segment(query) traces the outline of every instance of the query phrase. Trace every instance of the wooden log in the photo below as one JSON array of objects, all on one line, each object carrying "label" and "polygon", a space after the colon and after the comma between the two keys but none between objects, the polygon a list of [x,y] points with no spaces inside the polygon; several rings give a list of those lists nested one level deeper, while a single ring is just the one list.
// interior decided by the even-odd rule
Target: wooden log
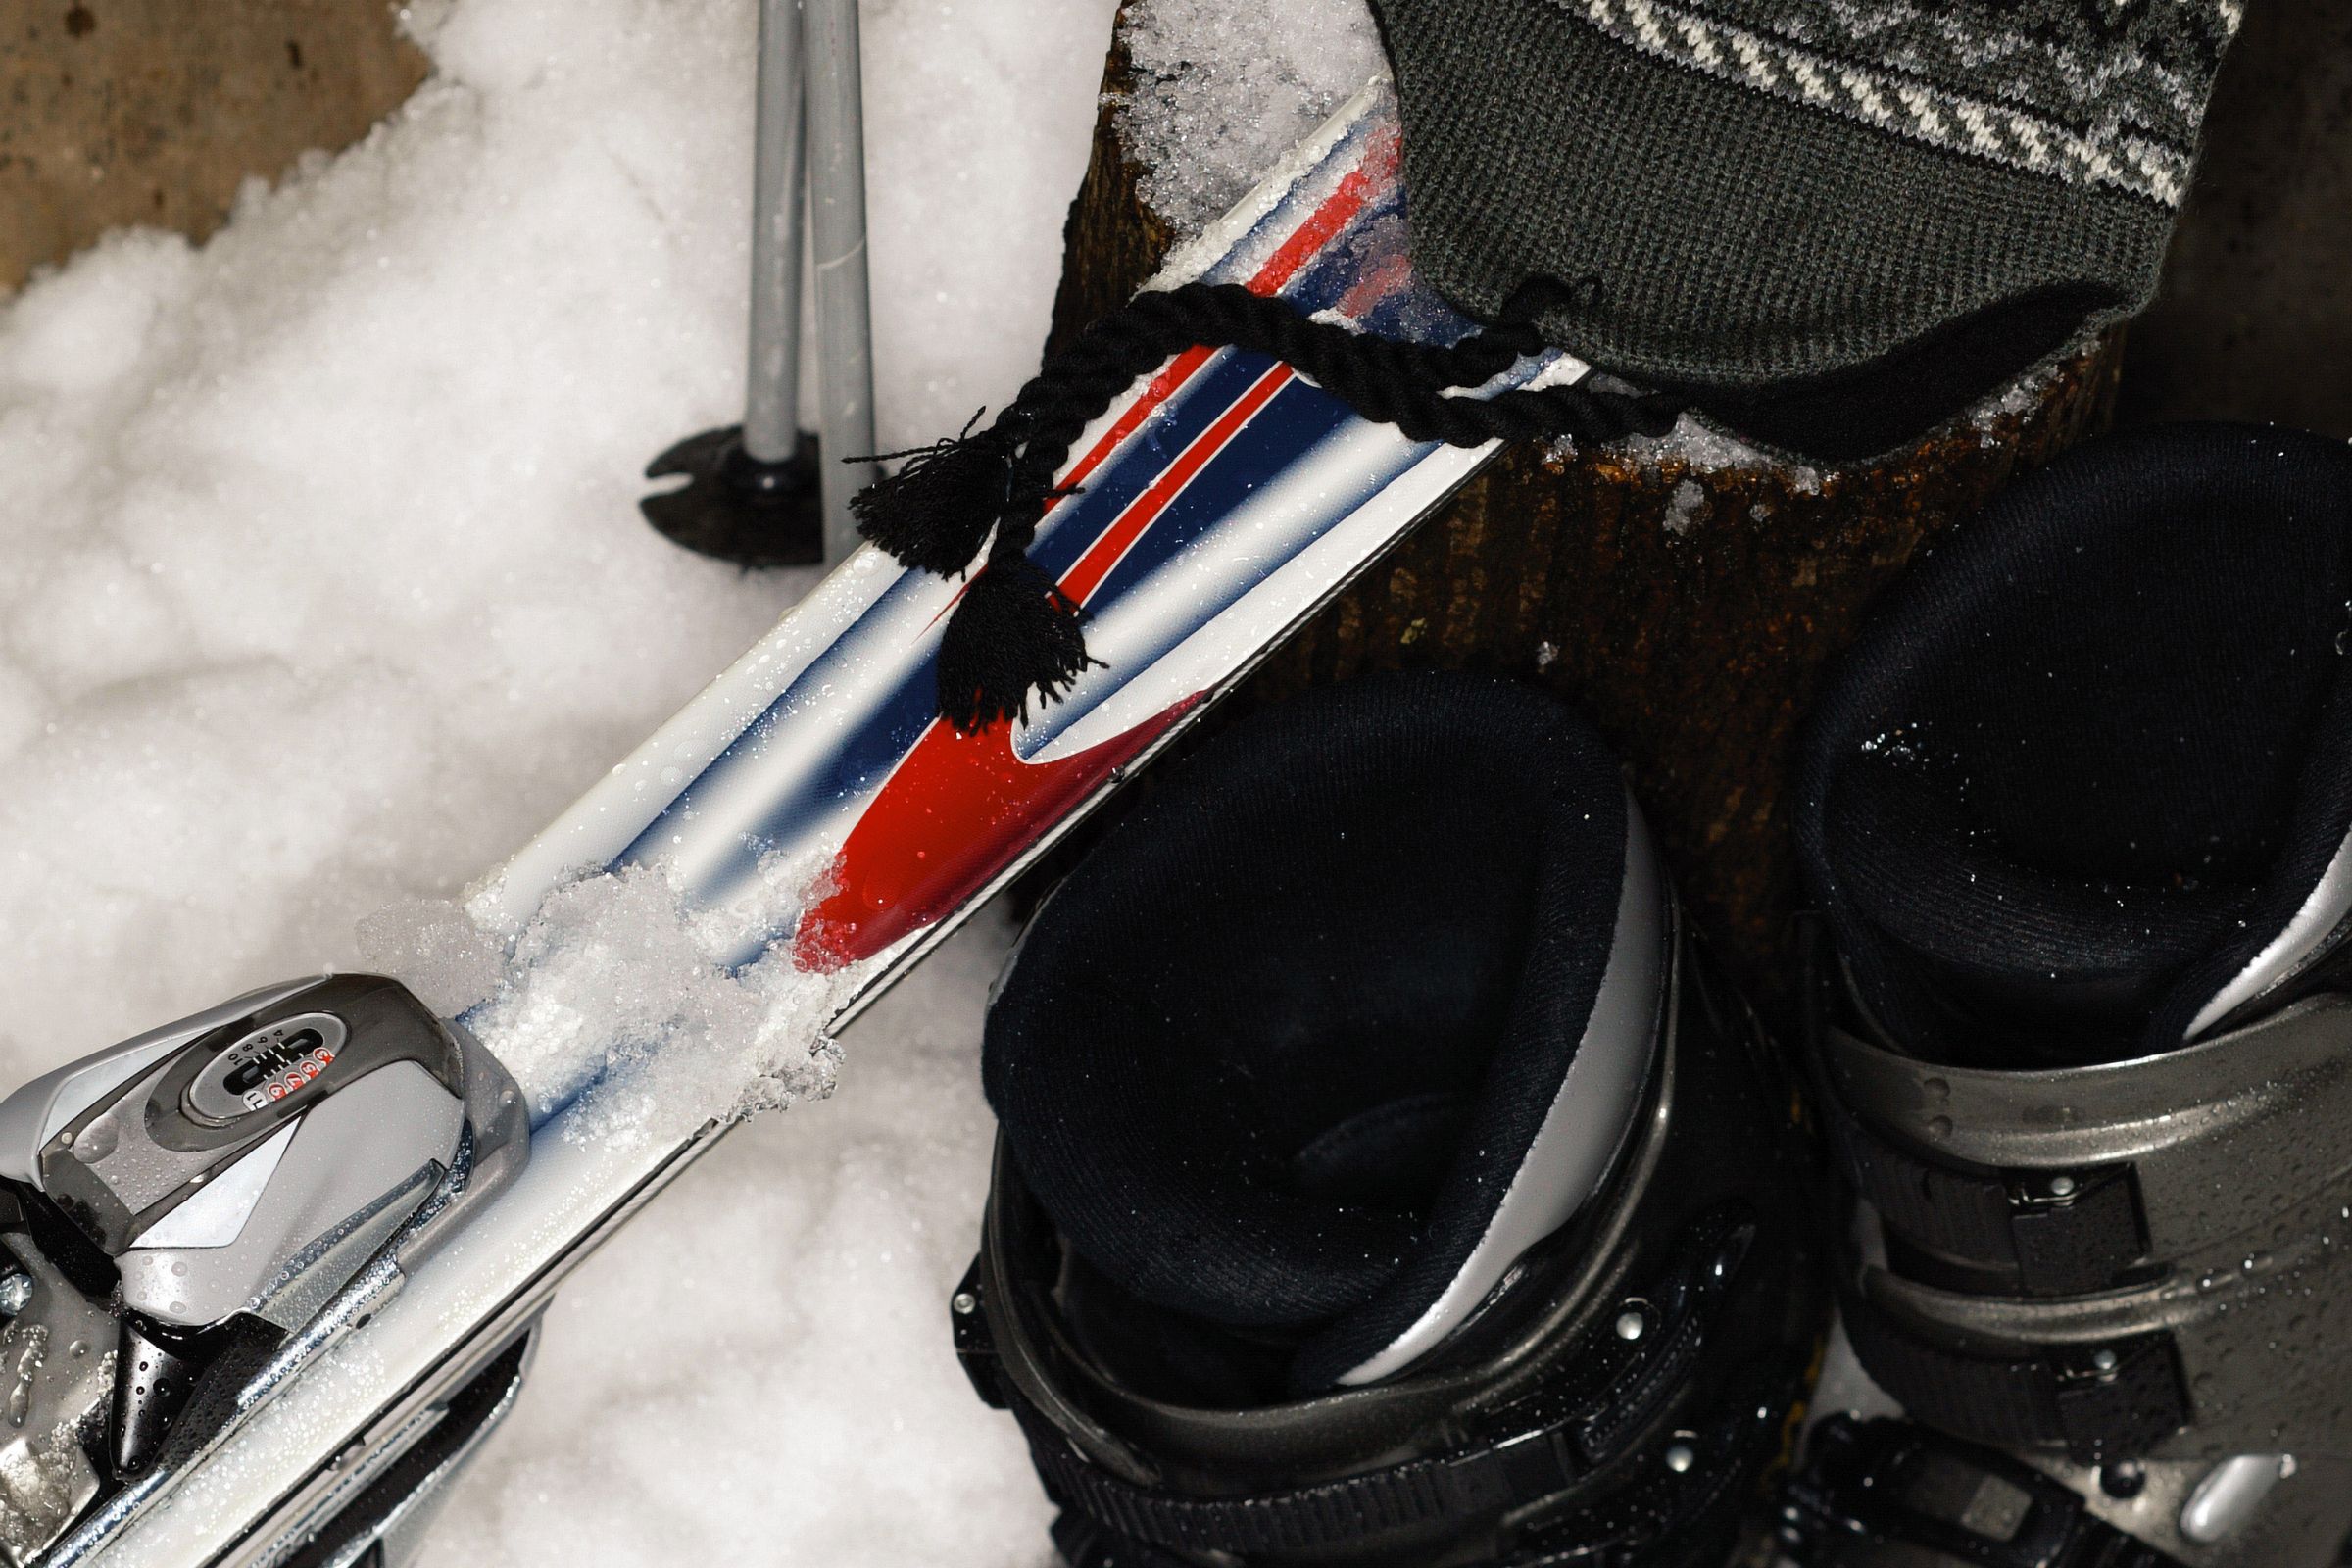
[{"label": "wooden log", "polygon": [[[1577,703],[1617,747],[1697,920],[1767,1013],[1785,1013],[1792,993],[1789,923],[1795,893],[1787,785],[1799,722],[1827,660],[1853,635],[1861,611],[1926,541],[1980,509],[2006,482],[2104,425],[2112,409],[2122,341],[2113,333],[1988,414],[1870,466],[1825,472],[1763,460],[1704,465],[1666,442],[1642,450],[1508,451],[1286,645],[1227,706],[1228,715],[1309,686],[1387,667],[1431,666],[1508,672],[1544,682]],[[1128,80],[1124,52],[1113,42],[1089,168],[1070,212],[1053,329],[1056,343],[1127,298],[1157,267],[1171,230],[1146,207],[1116,132],[1115,105]]]}]

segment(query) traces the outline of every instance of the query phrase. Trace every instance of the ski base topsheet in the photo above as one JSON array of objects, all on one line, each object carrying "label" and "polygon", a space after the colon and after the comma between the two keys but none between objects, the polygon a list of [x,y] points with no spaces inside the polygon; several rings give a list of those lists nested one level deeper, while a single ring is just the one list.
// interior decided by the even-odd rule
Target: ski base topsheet
[{"label": "ski base topsheet", "polygon": [[[1360,416],[1284,365],[1250,353],[1201,348],[1180,355],[1115,404],[1080,440],[1031,555],[1086,612],[1095,668],[1024,721],[961,735],[934,717],[940,627],[960,584],[903,569],[870,547],[856,553],[702,695],[516,855],[468,906],[479,924],[512,938],[557,891],[598,872],[658,872],[735,966],[784,957],[825,992],[837,1027],[949,933],[1480,467],[1494,451],[1418,442]],[[412,1275],[370,1320],[279,1389],[253,1391],[253,1413],[201,1460],[117,1500],[57,1544],[46,1560],[168,1568],[305,1562],[337,1513],[431,1446],[433,1430],[467,1385],[509,1397],[527,1335],[560,1280],[724,1131],[723,1119],[674,1141],[601,1140],[583,1117],[598,1085],[585,1082],[534,1105],[530,1163],[514,1185]],[[1155,283],[1233,281],[1388,336],[1450,342],[1472,326],[1413,279],[1406,255],[1396,119],[1386,81],[1374,81],[1225,219],[1174,257]],[[1523,362],[1494,387],[1572,380],[1584,368],[1558,354]],[[795,867],[809,895],[781,903],[761,894],[779,865]]]}]

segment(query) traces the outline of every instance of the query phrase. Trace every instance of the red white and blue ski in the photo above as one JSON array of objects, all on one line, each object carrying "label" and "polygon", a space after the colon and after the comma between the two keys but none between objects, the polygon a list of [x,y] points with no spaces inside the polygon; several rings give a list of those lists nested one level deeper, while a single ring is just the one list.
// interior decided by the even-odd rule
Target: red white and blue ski
[{"label": "red white and blue ski", "polygon": [[[709,689],[514,858],[470,906],[491,930],[520,932],[555,889],[594,871],[655,865],[704,923],[751,910],[725,932],[734,964],[783,951],[802,969],[839,977],[837,1022],[878,993],[1391,546],[1493,454],[1417,441],[1361,417],[1285,366],[1247,352],[1197,349],[1175,357],[1082,436],[1031,554],[1087,612],[1091,667],[1069,695],[1017,723],[960,735],[934,715],[940,627],[960,587],[859,550]],[[50,1556],[156,1568],[290,1562],[315,1530],[415,1447],[454,1397],[534,1322],[560,1279],[724,1130],[714,1125],[680,1143],[619,1150],[567,1134],[585,1088],[534,1109],[531,1162],[515,1184],[408,1278],[386,1307],[267,1399],[204,1463],[144,1493],[140,1512],[92,1520]],[[1415,283],[1406,261],[1396,122],[1385,83],[1372,84],[1219,224],[1173,259],[1157,283],[1236,281],[1389,336],[1450,341],[1471,325]],[[781,913],[752,893],[776,858],[821,869],[814,899]],[[1572,379],[1583,368],[1557,355],[1524,362],[1496,387]]]},{"label": "red white and blue ski", "polygon": [[[748,962],[783,937],[812,969],[871,960],[929,938],[1269,649],[1478,466],[1486,454],[1416,442],[1365,420],[1279,362],[1235,350],[1192,349],[1105,414],[1077,445],[1061,483],[1077,490],[1050,510],[1030,554],[1087,612],[1089,650],[1103,662],[1023,723],[962,736],[934,716],[935,662],[944,616],[960,587],[865,554],[843,567],[710,691],[514,859],[480,914],[509,927],[528,917],[550,885],[579,866],[660,861],[690,900],[722,907],[749,886],[771,855],[817,851],[833,856],[832,893],[788,930],[744,929],[736,958]],[[1296,176],[1230,219],[1205,266],[1175,264],[1162,281],[1236,281],[1390,336],[1451,340],[1471,325],[1412,280],[1405,256],[1396,122],[1377,97],[1305,148]],[[1531,360],[1510,380],[1523,385],[1545,368]]]}]

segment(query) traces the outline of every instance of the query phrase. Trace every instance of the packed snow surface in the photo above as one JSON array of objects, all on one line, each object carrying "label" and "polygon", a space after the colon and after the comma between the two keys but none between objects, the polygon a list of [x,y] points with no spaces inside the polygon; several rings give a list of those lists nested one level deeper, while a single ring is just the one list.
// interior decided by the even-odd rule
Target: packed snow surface
[{"label": "packed snow surface", "polygon": [[[754,14],[750,0],[449,0],[405,15],[437,69],[416,99],[361,145],[244,194],[232,223],[201,250],[163,233],[120,233],[0,307],[0,970],[10,1002],[0,1079],[11,1082],[262,981],[407,950],[433,987],[498,987],[505,959],[446,918],[446,905],[685,701],[808,585],[809,573],[749,577],[668,548],[636,515],[642,465],[668,441],[740,412]],[[838,1097],[750,1124],[652,1208],[559,1298],[531,1392],[452,1506],[427,1561],[475,1564],[1040,1562],[1045,1509],[1008,1425],[974,1402],[952,1359],[941,1302],[968,1256],[985,1178],[988,1127],[972,1070],[982,989],[1004,933],[987,922],[937,956],[851,1035]],[[1004,398],[1033,367],[1057,268],[1061,213],[1083,168],[1111,0],[871,0],[863,7],[880,440],[910,445]],[[493,1003],[492,1027],[538,1094],[594,1080],[633,1036],[734,1043],[680,1102],[692,1112],[738,1095],[757,1055],[764,1103],[822,1094],[833,1068],[780,976],[720,977],[646,878],[581,884],[531,932],[534,981]],[[591,1136],[657,1136],[677,1108],[609,1099],[581,1122]]]}]

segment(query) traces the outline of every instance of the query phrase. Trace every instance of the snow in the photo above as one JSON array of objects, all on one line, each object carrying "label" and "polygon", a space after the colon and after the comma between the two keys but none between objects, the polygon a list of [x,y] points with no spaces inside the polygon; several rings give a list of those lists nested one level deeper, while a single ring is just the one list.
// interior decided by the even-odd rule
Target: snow
[{"label": "snow", "polygon": [[[754,17],[749,0],[445,0],[405,14],[437,69],[414,101],[360,146],[243,195],[232,222],[201,250],[163,233],[119,233],[0,308],[0,982],[11,1000],[0,1080],[14,1080],[267,979],[391,953],[448,997],[495,987],[500,957],[452,921],[448,900],[560,808],[762,631],[810,574],[748,577],[668,548],[635,514],[641,466],[665,443],[739,411]],[[982,991],[1005,933],[992,921],[947,949],[851,1034],[838,1098],[755,1121],[664,1197],[560,1297],[531,1392],[453,1504],[426,1561],[588,1567],[710,1557],[745,1562],[1042,1561],[1044,1509],[1009,1425],[973,1401],[949,1350],[943,1300],[969,1255],[989,1139],[972,1068]],[[1083,169],[1110,0],[870,0],[864,8],[880,440],[921,441],[1007,395],[1033,367],[1056,271],[1062,209]],[[704,1079],[658,1107],[611,1102],[605,1133],[646,1137],[739,1091],[752,1054],[783,1064],[761,1093],[776,1102],[824,1091],[833,1061],[790,1053],[790,1001],[713,975],[643,883],[582,884],[533,934],[549,963],[492,1025],[539,1094],[587,1080],[608,1050],[575,1026],[596,1014],[730,1045],[676,1056]]]},{"label": "snow", "polygon": [[469,906],[448,899],[405,899],[359,921],[359,961],[368,968],[398,975],[440,1015],[461,1019],[514,1072],[539,1125],[564,1109],[563,1136],[614,1151],[675,1146],[709,1121],[738,1118],[830,1095],[840,1054],[824,1031],[867,976],[861,965],[822,976],[798,969],[785,944],[738,967],[745,933],[788,930],[829,870],[819,858],[776,853],[764,858],[748,894],[713,907],[685,910],[663,866],[641,862],[616,873],[567,876],[511,934],[487,929]]},{"label": "snow", "polygon": [[1237,4],[1235,0],[1135,0],[1122,24],[1136,85],[1119,108],[1118,126],[1124,150],[1145,170],[1141,189],[1146,202],[1183,237],[1190,237],[1246,194],[1277,162],[1386,66],[1373,20],[1364,0],[1290,0],[1281,6]]},{"label": "snow", "polygon": [[838,1057],[821,1034],[849,989],[838,981],[798,971],[782,951],[731,974],[722,964],[723,940],[699,940],[662,875],[648,867],[633,869],[587,878],[559,888],[515,943],[507,974],[467,1024],[514,1074],[536,1112],[583,1102],[564,1122],[564,1136],[612,1149],[674,1145],[708,1120],[789,1105],[831,1093]]},{"label": "snow", "polygon": [[1669,504],[1663,526],[1669,534],[1679,537],[1685,536],[1697,524],[1707,508],[1707,491],[1692,479],[1685,478],[1677,483],[1669,498]]},{"label": "snow", "polygon": [[529,1390],[436,1531],[430,1564],[557,1564],[577,1568],[663,1563],[1046,1564],[1049,1514],[1011,1422],[975,1399],[952,1352],[946,1303],[974,1248],[993,1125],[978,1093],[973,1054],[983,999],[1010,933],[985,914],[849,1030],[839,1095],[742,1126],[558,1295]]}]

